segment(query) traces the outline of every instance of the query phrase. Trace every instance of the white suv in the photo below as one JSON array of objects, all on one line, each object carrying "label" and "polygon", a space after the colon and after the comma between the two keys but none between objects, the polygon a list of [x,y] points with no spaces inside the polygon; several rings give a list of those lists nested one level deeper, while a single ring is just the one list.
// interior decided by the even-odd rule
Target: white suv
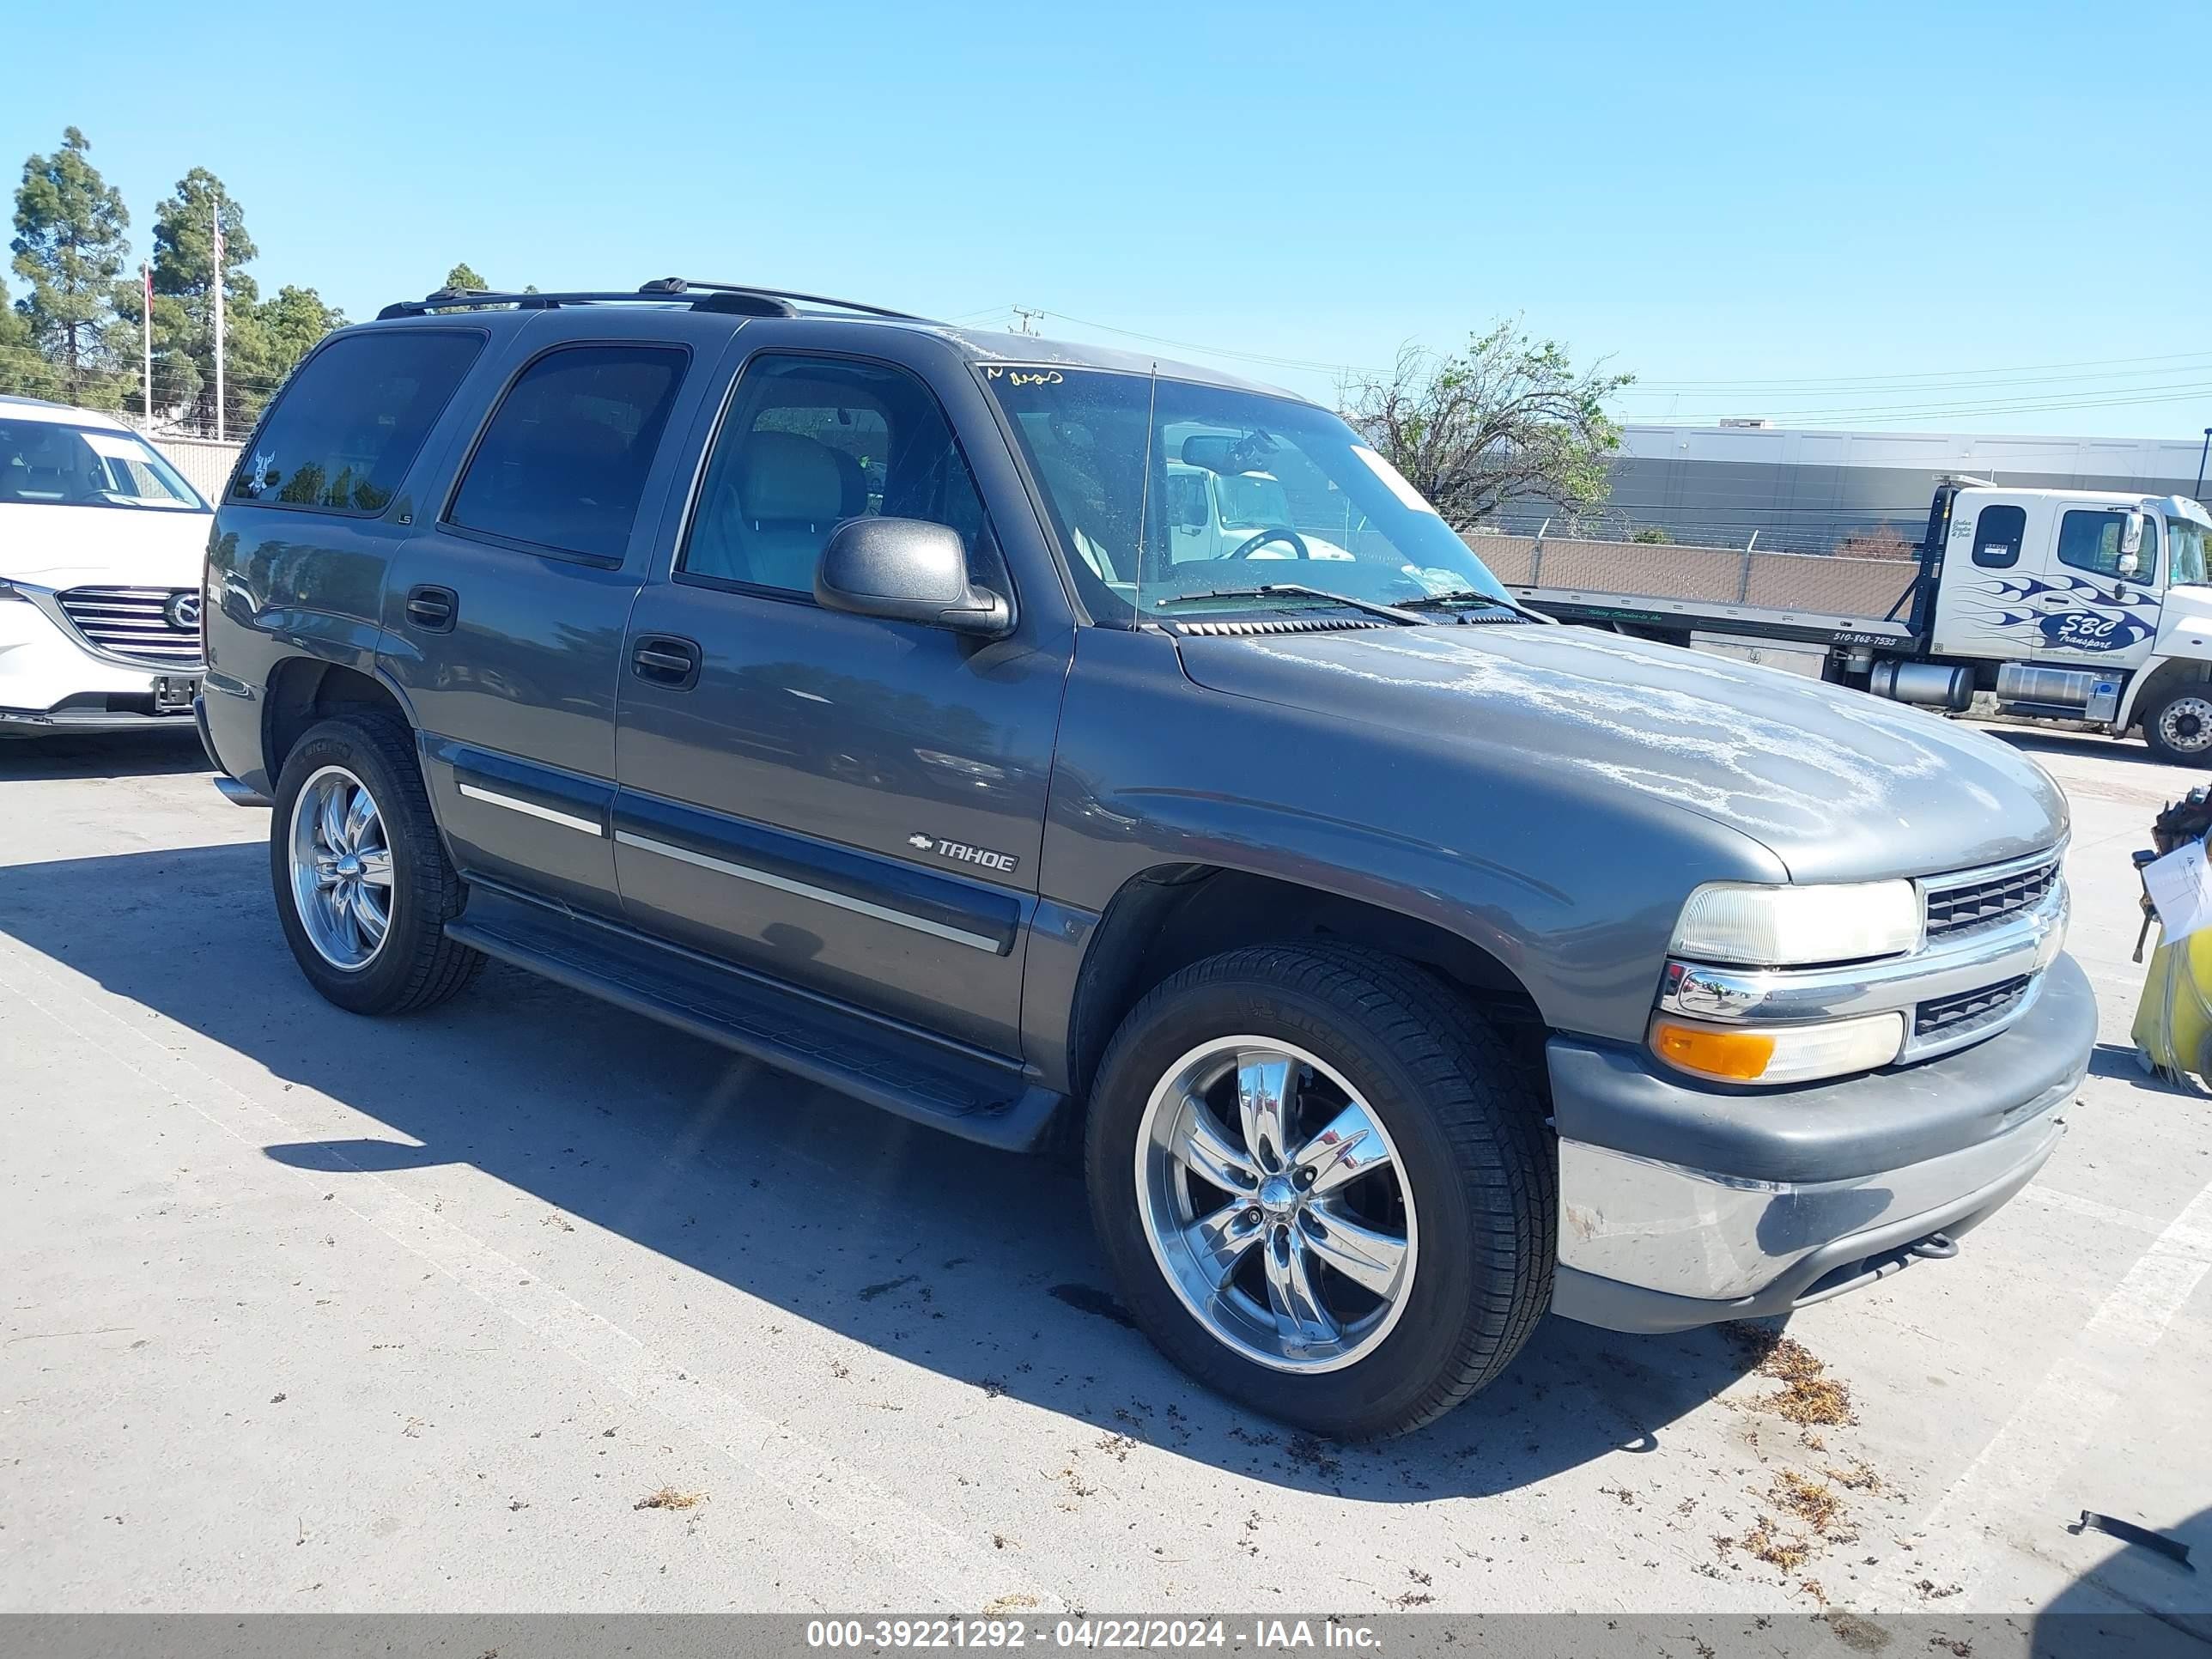
[{"label": "white suv", "polygon": [[135,727],[189,716],[202,673],[201,582],[211,515],[208,505],[163,458],[130,428],[100,413],[0,394],[0,738]]}]

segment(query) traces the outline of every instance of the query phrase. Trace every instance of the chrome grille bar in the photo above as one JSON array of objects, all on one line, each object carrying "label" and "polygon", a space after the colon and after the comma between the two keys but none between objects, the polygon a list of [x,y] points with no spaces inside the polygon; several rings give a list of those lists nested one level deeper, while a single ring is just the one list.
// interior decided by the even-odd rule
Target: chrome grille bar
[{"label": "chrome grille bar", "polygon": [[203,636],[199,627],[179,628],[169,619],[169,606],[181,596],[195,596],[195,590],[185,588],[82,587],[65,591],[53,596],[64,618],[85,642],[97,653],[113,659],[155,667],[198,669],[204,661]]}]

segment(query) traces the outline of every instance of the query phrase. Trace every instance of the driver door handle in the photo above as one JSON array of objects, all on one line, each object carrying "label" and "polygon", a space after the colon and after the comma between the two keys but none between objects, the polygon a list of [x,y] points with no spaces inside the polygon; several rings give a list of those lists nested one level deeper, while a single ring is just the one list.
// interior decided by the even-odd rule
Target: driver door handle
[{"label": "driver door handle", "polygon": [[634,644],[631,659],[634,673],[640,678],[675,690],[687,690],[696,685],[702,662],[702,650],[696,641],[678,636],[651,635],[641,636]]},{"label": "driver door handle", "polygon": [[405,599],[404,611],[408,623],[422,631],[447,632],[453,629],[458,611],[458,596],[451,588],[422,584],[410,588]]}]

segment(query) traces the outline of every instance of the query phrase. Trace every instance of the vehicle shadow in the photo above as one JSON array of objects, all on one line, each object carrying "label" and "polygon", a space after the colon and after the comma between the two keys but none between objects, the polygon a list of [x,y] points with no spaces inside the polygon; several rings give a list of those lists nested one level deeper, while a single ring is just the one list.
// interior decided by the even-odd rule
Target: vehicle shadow
[{"label": "vehicle shadow", "polygon": [[269,1158],[343,1180],[434,1165],[471,1164],[548,1206],[896,1358],[1218,1467],[1285,1485],[1382,1502],[1510,1491],[1615,1450],[1662,1452],[1668,1426],[1744,1374],[1737,1345],[1719,1331],[1630,1339],[1549,1319],[1500,1383],[1426,1431],[1378,1448],[1337,1447],[1268,1425],[1188,1382],[1126,1323],[1091,1241],[1079,1176],[1065,1164],[990,1151],[896,1119],[528,975],[493,965],[471,991],[439,1010],[403,1019],[363,1020],[325,1004],[300,978],[273,917],[261,847],[252,842],[0,867],[0,930],[123,996],[256,1062],[281,1082],[317,1091],[381,1125],[358,1135],[267,1146]]},{"label": "vehicle shadow", "polygon": [[2139,781],[2160,781],[2174,799],[2208,777],[2200,769],[2169,765],[2155,757],[2139,738],[2118,738],[2106,733],[2067,732],[2063,730],[1977,720],[1970,722],[1976,729],[2029,753],[2072,756],[2122,766]]},{"label": "vehicle shadow", "polygon": [[2200,1659],[2212,1650],[2212,1577],[2205,1571],[2212,1558],[2212,1510],[2205,1508],[2162,1535],[2186,1547],[2191,1559],[2185,1565],[2144,1544],[2112,1540],[2113,1547],[2094,1566],[2072,1581],[2037,1614],[2029,1637],[2032,1659],[2069,1659],[2081,1654],[2128,1656],[2150,1659]]},{"label": "vehicle shadow", "polygon": [[179,718],[174,728],[123,732],[98,735],[0,738],[0,785],[13,781],[53,781],[127,775],[180,775],[213,770],[191,720]]}]

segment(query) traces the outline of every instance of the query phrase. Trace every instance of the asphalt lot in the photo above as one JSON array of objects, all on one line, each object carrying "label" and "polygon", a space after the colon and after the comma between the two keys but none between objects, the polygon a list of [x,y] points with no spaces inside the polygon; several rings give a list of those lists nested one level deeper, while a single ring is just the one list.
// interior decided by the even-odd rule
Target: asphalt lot
[{"label": "asphalt lot", "polygon": [[2014,732],[2072,796],[2073,949],[2100,988],[2103,1041],[2066,1142],[2034,1187],[1942,1263],[1801,1314],[1765,1367],[1740,1336],[1627,1339],[1550,1321],[1503,1384],[1427,1431],[1374,1449],[1325,1446],[1248,1419],[1187,1383],[1115,1316],[1072,1175],[913,1128],[559,988],[496,967],[458,1003],[409,1021],[363,1022],[323,1004],[297,974],[272,918],[262,813],[223,803],[189,736],[0,746],[0,1608],[11,1610],[1470,1609],[2003,1612],[2146,1607],[2212,1630],[2212,1577],[2068,1524],[2085,1507],[2179,1533],[2211,1558],[2212,1103],[2148,1083],[2131,1061],[2136,881],[2127,861],[2157,806],[2191,781],[2130,744]]}]

